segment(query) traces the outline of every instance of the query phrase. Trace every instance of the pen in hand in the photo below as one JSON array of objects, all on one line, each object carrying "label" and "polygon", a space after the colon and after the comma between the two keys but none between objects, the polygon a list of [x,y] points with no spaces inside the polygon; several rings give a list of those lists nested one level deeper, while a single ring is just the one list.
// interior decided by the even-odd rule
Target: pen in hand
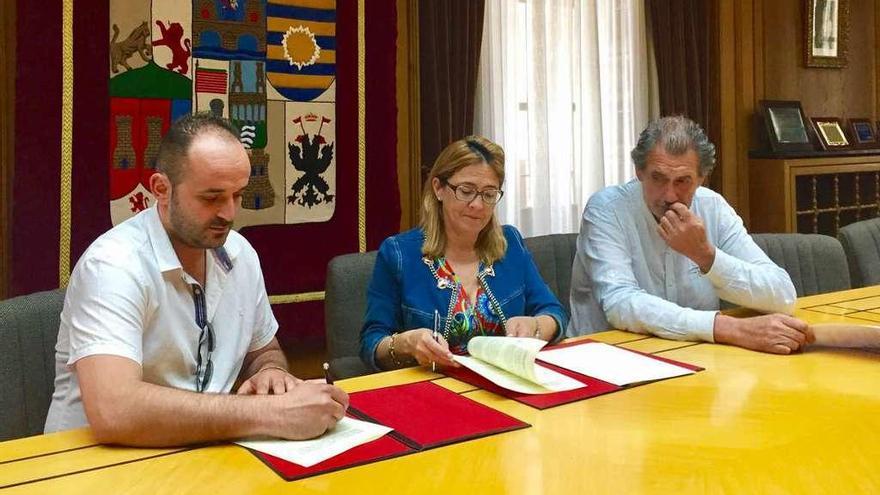
[{"label": "pen in hand", "polygon": [[333,385],[333,380],[329,370],[329,363],[325,362],[323,364],[323,368],[325,380],[327,384],[332,385]]},{"label": "pen in hand", "polygon": [[[434,312],[434,318],[433,331],[432,336],[435,342],[439,343],[439,322],[440,318],[437,309]],[[432,360],[432,372],[436,372],[436,362]]]}]

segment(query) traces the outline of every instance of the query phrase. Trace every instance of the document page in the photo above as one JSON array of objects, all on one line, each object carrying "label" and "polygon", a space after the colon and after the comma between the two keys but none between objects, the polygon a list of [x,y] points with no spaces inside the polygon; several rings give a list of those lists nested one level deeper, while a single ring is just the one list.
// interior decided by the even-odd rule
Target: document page
[{"label": "document page", "polygon": [[837,323],[821,323],[810,325],[816,337],[815,345],[834,347],[840,347],[855,348],[859,347],[870,348],[880,348],[880,326],[861,324]]},{"label": "document page", "polygon": [[546,342],[539,339],[508,337],[475,337],[468,342],[468,350],[472,356],[453,356],[456,361],[483,377],[504,388],[522,393],[533,394],[543,394],[586,387],[583,383],[549,369],[535,365],[535,357]]},{"label": "document page", "polygon": [[565,347],[540,352],[537,357],[545,362],[620,386],[639,382],[650,381],[692,374],[692,370],[647,357],[627,350],[603,343],[587,343],[583,344]]},{"label": "document page", "polygon": [[314,439],[297,441],[276,439],[242,440],[233,443],[271,455],[305,467],[310,467],[321,462],[351,449],[379,438],[391,431],[391,428],[373,423],[344,417],[336,426],[320,437]]},{"label": "document page", "polygon": [[470,355],[532,382],[536,382],[534,361],[540,349],[546,345],[545,341],[533,338],[515,337],[474,337],[468,343],[468,351]]}]

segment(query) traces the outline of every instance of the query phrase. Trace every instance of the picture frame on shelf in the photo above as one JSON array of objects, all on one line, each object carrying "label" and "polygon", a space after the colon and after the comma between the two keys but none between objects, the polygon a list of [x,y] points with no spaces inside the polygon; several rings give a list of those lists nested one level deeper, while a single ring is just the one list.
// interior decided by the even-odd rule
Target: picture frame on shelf
[{"label": "picture frame on shelf", "polygon": [[768,142],[771,150],[775,152],[812,151],[816,149],[807,120],[799,100],[760,100],[759,104],[765,125]]},{"label": "picture frame on shelf", "polygon": [[825,68],[842,68],[847,66],[849,27],[849,0],[804,0],[804,61],[806,67]]},{"label": "picture frame on shelf", "polygon": [[851,145],[845,134],[840,118],[835,117],[811,117],[811,121],[814,127],[820,143],[824,150],[836,150],[849,148]]},{"label": "picture frame on shelf", "polygon": [[872,148],[877,146],[877,138],[875,128],[870,120],[865,118],[853,118],[848,120],[848,125],[852,140],[852,144],[855,146],[865,148]]}]

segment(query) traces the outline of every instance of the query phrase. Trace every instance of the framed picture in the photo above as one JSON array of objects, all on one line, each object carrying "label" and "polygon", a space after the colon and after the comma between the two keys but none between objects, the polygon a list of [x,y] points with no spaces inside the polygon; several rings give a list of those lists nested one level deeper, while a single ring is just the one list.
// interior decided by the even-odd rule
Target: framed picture
[{"label": "framed picture", "polygon": [[869,119],[849,119],[848,123],[851,137],[854,145],[862,147],[876,147],[877,141],[874,127]]},{"label": "framed picture", "polygon": [[761,108],[771,150],[776,152],[785,151],[811,151],[815,149],[805,117],[800,102],[796,100],[762,100],[758,103]]},{"label": "framed picture", "polygon": [[847,63],[849,24],[849,0],[804,0],[804,55],[806,67],[835,68],[846,67]]},{"label": "framed picture", "polygon": [[830,150],[848,148],[850,144],[843,130],[840,119],[835,117],[812,117],[811,120],[824,150]]}]

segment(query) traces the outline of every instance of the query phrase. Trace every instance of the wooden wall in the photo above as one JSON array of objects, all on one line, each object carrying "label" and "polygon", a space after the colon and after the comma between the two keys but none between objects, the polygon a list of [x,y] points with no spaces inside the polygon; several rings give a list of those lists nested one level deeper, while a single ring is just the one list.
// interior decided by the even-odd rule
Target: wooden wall
[{"label": "wooden wall", "polygon": [[877,47],[880,19],[880,3],[873,0],[850,0],[849,51],[847,67],[842,69],[806,68],[803,59],[804,0],[716,0],[718,4],[718,68],[720,75],[720,97],[719,112],[721,116],[720,160],[722,164],[721,191],[749,224],[748,150],[757,146],[754,115],[760,99],[800,100],[807,116],[829,116],[845,118],[869,118],[876,121],[880,114],[878,107],[878,79],[880,51]]},{"label": "wooden wall", "polygon": [[875,0],[850,0],[849,56],[847,68],[839,69],[805,68],[803,61],[803,0],[773,0],[763,2],[763,92],[766,99],[795,99],[801,101],[805,113],[809,116],[828,116],[846,118],[867,118],[875,120],[877,113],[876,70]]}]

